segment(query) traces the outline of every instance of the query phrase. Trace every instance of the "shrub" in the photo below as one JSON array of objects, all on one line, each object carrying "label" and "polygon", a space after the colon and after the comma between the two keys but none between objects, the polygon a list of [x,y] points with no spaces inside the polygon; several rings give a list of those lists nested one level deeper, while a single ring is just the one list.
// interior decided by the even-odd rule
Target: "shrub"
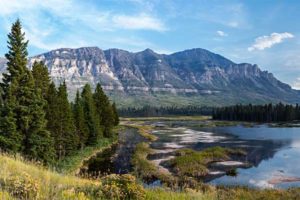
[{"label": "shrub", "polygon": [[137,184],[136,179],[134,176],[126,174],[125,175],[121,175],[111,174],[113,175],[109,175],[102,178],[102,184],[103,184],[101,188],[103,193],[106,198],[111,199],[132,199],[132,200],[136,199],[140,200],[145,198],[145,191],[143,187],[141,185]]},{"label": "shrub", "polygon": [[229,160],[231,155],[243,155],[246,153],[239,149],[232,149],[215,146],[217,147],[212,147],[205,149],[201,151],[197,151],[190,149],[181,149],[176,151],[176,157],[167,162],[172,169],[175,174],[179,176],[192,176],[190,177],[200,178],[206,175],[209,171],[207,167],[209,163],[218,161]]},{"label": "shrub", "polygon": [[18,175],[19,174],[12,175],[7,178],[4,183],[4,187],[5,187],[7,191],[9,191],[11,195],[16,197],[20,199],[37,199],[39,195],[39,186],[38,182],[33,179],[30,175],[24,172],[23,173]]}]

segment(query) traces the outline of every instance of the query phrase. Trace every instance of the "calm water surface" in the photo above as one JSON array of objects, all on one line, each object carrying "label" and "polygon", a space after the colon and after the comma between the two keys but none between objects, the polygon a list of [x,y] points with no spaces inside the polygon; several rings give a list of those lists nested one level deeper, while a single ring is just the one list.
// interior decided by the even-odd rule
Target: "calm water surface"
[{"label": "calm water surface", "polygon": [[227,176],[221,171],[215,171],[214,175],[205,180],[213,184],[224,185],[246,185],[251,187],[272,188],[285,188],[295,186],[300,186],[300,172],[300,128],[273,128],[263,125],[261,125],[250,128],[239,126],[208,128],[197,128],[197,122],[159,122],[160,128],[153,133],[160,138],[151,145],[157,152],[151,159],[163,166],[163,161],[172,158],[172,153],[179,148],[190,148],[198,150],[212,146],[219,146],[244,149],[247,153],[245,160],[239,161],[250,163],[252,166],[242,166],[237,170],[239,174],[235,177]]},{"label": "calm water surface", "polygon": [[[248,153],[246,157],[235,161],[242,163],[247,163],[247,165],[241,165],[237,167],[238,174],[236,177],[226,176],[225,172],[228,166],[218,167],[212,165],[209,168],[211,174],[203,180],[216,185],[244,185],[252,187],[267,188],[284,188],[296,186],[300,188],[300,128],[271,128],[265,125],[261,125],[250,128],[238,126],[207,128],[200,128],[198,125],[204,122],[191,121],[171,122],[163,121],[155,122],[145,122],[157,127],[153,132],[159,139],[151,144],[156,153],[147,157],[154,162],[159,167],[168,170],[164,165],[164,162],[173,158],[176,150],[182,148],[191,148],[195,150],[201,150],[208,147],[219,146],[242,149]],[[135,129],[127,129],[124,133],[119,135],[119,144],[103,152],[89,160],[86,166],[88,167],[81,170],[83,174],[127,173],[131,171],[132,167],[130,163],[131,157],[138,143],[146,140],[138,134]]]}]

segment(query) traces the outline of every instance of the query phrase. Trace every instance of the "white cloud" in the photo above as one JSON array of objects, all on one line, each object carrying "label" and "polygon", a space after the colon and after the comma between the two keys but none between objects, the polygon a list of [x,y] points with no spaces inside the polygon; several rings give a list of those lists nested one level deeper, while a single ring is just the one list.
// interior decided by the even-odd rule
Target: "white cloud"
[{"label": "white cloud", "polygon": [[136,15],[124,15],[107,11],[102,11],[90,9],[89,12],[86,12],[86,8],[79,5],[75,1],[71,0],[69,1],[51,0],[45,1],[47,2],[36,0],[25,0],[21,1],[13,0],[0,0],[0,16],[8,16],[14,14],[22,15],[21,17],[28,15],[39,15],[43,9],[51,13],[56,17],[65,17],[64,21],[79,22],[83,22],[87,25],[93,26],[97,25],[101,25],[101,29],[109,30],[121,28],[124,29],[140,29],[149,30],[162,31],[166,30],[164,23],[159,19],[149,14],[143,13]]},{"label": "white cloud", "polygon": [[158,19],[148,15],[142,13],[142,14],[134,16],[120,15],[114,16],[112,19],[112,20],[115,25],[115,26],[126,29],[142,29],[160,31],[164,31],[167,29],[166,28],[162,22]]},{"label": "white cloud", "polygon": [[263,36],[256,38],[254,44],[248,48],[248,51],[260,50],[264,50],[266,48],[270,48],[274,45],[283,42],[283,40],[294,37],[295,36],[290,33],[286,32],[282,33],[272,33],[271,35],[267,36]]},{"label": "white cloud", "polygon": [[300,77],[298,77],[296,81],[294,81],[293,85],[292,83],[292,88],[295,89],[300,90]]},{"label": "white cloud", "polygon": [[216,34],[222,37],[224,37],[228,36],[228,34],[222,31],[219,30],[215,33],[218,33]]},{"label": "white cloud", "polygon": [[[114,12],[113,10],[105,10],[93,7],[88,3],[83,1],[67,0],[69,1],[53,0],[42,1],[38,0],[0,0],[0,16],[3,22],[0,26],[4,27],[9,32],[12,21],[19,17],[21,20],[26,35],[30,41],[29,45],[45,50],[63,47],[77,47],[89,45],[95,45],[99,44],[110,47],[118,43],[113,40],[119,36],[118,31],[123,30],[140,30],[163,31],[167,30],[165,24],[158,18],[154,16],[152,12],[143,10],[141,14],[126,15]],[[147,41],[137,40],[133,40],[130,35],[129,40],[119,40],[118,45],[123,45],[124,47],[148,45]],[[129,34],[134,37],[134,33]],[[130,44],[131,41],[135,44]],[[147,48],[147,46],[142,47]]]}]

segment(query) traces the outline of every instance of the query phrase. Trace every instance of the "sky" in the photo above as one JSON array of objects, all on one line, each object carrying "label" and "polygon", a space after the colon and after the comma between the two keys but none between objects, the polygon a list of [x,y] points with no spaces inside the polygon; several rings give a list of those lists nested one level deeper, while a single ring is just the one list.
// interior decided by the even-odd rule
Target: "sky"
[{"label": "sky", "polygon": [[7,38],[11,25],[17,18],[21,20],[26,37],[29,41],[29,55],[34,56],[57,48],[74,48],[90,46],[97,46],[102,49],[119,48],[135,52],[150,48],[159,53],[169,54],[191,48],[203,48],[223,56],[237,63],[246,63],[258,64],[261,69],[269,71],[282,81],[289,84],[294,88],[300,89],[300,0],[294,0],[154,0],[27,0],[0,0],[0,58],[7,52]]}]

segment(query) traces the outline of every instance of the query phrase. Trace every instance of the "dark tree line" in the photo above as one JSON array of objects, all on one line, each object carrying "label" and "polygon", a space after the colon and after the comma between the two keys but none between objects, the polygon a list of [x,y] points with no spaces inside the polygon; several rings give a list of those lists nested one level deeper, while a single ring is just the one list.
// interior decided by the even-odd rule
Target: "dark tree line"
[{"label": "dark tree line", "polygon": [[28,158],[39,160],[45,163],[51,163],[56,159],[60,159],[87,145],[94,145],[99,140],[104,137],[113,137],[112,128],[119,123],[118,114],[116,110],[115,104],[111,104],[108,98],[103,91],[99,83],[94,92],[87,83],[80,94],[78,90],[74,104],[68,101],[67,87],[65,82],[61,83],[57,88],[50,78],[47,67],[41,62],[35,62],[30,71],[27,67],[27,49],[28,41],[25,40],[25,35],[22,31],[21,23],[18,19],[12,26],[11,31],[8,36],[8,52],[5,56],[7,60],[7,73],[3,74],[3,78],[0,89],[0,150],[12,153],[20,153]]},{"label": "dark tree line", "polygon": [[218,108],[214,109],[213,114],[213,119],[220,120],[244,121],[263,122],[285,122],[289,121],[300,120],[300,109],[299,105],[287,105],[280,103],[275,105],[271,104],[261,105],[238,105],[226,107]]},{"label": "dark tree line", "polygon": [[119,115],[123,117],[151,117],[168,116],[185,115],[189,116],[196,115],[211,115],[213,109],[209,107],[185,106],[187,107],[157,107],[143,106],[145,107],[138,108],[132,107],[120,109],[118,111]]}]

